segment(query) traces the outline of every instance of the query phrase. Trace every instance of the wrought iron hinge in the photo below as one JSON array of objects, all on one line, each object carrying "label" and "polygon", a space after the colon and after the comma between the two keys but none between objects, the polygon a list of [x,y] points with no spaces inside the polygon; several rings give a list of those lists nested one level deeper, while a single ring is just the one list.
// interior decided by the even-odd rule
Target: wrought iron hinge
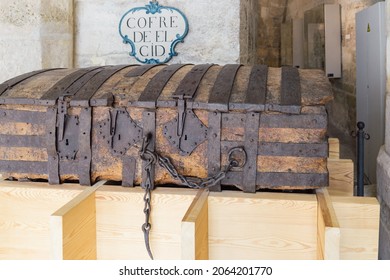
[{"label": "wrought iron hinge", "polygon": [[113,154],[118,156],[122,156],[126,154],[127,150],[141,140],[143,131],[131,117],[125,108],[113,108],[109,113],[108,118],[100,123],[99,128],[100,126],[99,134],[107,141]]},{"label": "wrought iron hinge", "polygon": [[62,96],[58,99],[57,118],[57,150],[61,161],[62,160],[74,160],[78,151],[79,147],[79,117],[75,115],[73,116],[68,114],[69,101],[65,100],[66,96]]},{"label": "wrought iron hinge", "polygon": [[187,101],[186,96],[182,95],[174,96],[172,97],[177,98],[177,106],[178,114],[176,118],[172,121],[164,125],[164,135],[173,146],[177,147],[181,155],[190,155],[193,151],[198,146],[207,139],[207,135],[208,131],[207,127],[202,123],[193,111],[187,107]]}]

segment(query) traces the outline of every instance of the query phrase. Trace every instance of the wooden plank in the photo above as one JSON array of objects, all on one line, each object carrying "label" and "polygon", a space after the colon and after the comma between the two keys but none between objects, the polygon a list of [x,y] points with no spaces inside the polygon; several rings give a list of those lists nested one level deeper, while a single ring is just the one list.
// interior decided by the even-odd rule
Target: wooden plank
[{"label": "wooden plank", "polygon": [[107,181],[102,181],[97,183],[92,187],[88,188],[55,212],[50,217],[51,240],[52,244],[53,258],[59,260],[96,260],[96,217],[95,194],[98,188]]},{"label": "wooden plank", "polygon": [[341,233],[340,246],[340,259],[354,260],[358,259],[365,260],[369,260],[378,259],[379,226],[380,210],[380,206],[376,198],[372,197],[344,197],[332,196],[332,201],[340,226]]},{"label": "wooden plank", "polygon": [[211,260],[222,259],[251,259],[255,260],[264,259],[316,259],[317,213],[317,202],[315,196],[307,194],[263,193],[248,194],[240,192],[225,191],[221,193],[210,193],[209,198],[209,255]]},{"label": "wooden plank", "polygon": [[339,159],[340,157],[340,143],[338,138],[330,138],[328,139],[329,149],[329,158],[332,159]]},{"label": "wooden plank", "polygon": [[348,159],[338,159],[328,158],[327,165],[329,173],[329,193],[334,196],[353,196],[354,188],[354,165],[352,160]]},{"label": "wooden plank", "polygon": [[336,260],[340,259],[340,228],[335,211],[334,211],[331,199],[328,192],[326,188],[316,189],[316,194],[318,202],[317,243],[317,259]]},{"label": "wooden plank", "polygon": [[50,215],[56,210],[82,192],[83,188],[78,185],[67,184],[65,189],[63,186],[50,186],[46,183],[36,183],[30,182],[26,183],[2,181],[0,185],[0,259],[14,260],[19,259],[36,259],[47,260],[52,258],[50,238]]},{"label": "wooden plank", "polygon": [[[145,248],[144,237],[141,227],[145,220],[143,211],[144,207],[144,190],[138,187],[134,188],[124,188],[116,186],[104,186],[97,191],[96,196],[97,240],[97,258],[105,260],[121,260],[125,259],[130,260],[150,260]],[[198,190],[188,189],[156,188],[152,193],[152,202],[150,243],[153,254],[155,260],[165,259],[176,260],[181,258],[181,222],[184,215],[190,206]]]},{"label": "wooden plank", "polygon": [[208,231],[208,199],[209,191],[205,189],[198,191],[198,192],[191,205],[185,215],[182,221],[181,228],[182,232],[181,233],[181,253],[182,251],[181,259],[186,260],[208,260],[209,256]]}]

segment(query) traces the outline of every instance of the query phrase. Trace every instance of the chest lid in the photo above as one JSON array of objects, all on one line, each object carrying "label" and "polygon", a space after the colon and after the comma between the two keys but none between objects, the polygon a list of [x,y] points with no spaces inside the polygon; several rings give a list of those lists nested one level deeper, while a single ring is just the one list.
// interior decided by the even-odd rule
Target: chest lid
[{"label": "chest lid", "polygon": [[51,69],[37,71],[25,74],[7,81],[0,85],[0,104],[22,104],[48,106],[57,104],[58,99],[66,98],[72,106],[109,106],[114,105],[122,107],[130,106],[143,108],[172,107],[179,107],[184,104],[186,108],[225,112],[233,111],[244,112],[254,112],[271,111],[295,114],[299,114],[303,106],[323,105],[332,99],[332,91],[330,83],[321,70],[306,70],[289,67],[273,68],[263,65],[247,66],[236,64],[230,64],[222,66],[211,64],[192,65],[188,64],[173,64],[171,65],[126,65],[95,67],[79,69]]}]

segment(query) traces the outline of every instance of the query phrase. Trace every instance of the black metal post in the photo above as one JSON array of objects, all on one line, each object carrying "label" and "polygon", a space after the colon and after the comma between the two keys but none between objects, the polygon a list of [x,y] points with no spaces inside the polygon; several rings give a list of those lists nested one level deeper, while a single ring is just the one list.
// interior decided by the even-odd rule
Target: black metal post
[{"label": "black metal post", "polygon": [[365,124],[362,122],[358,122],[357,125],[358,129],[357,134],[357,196],[364,196],[364,147],[365,131],[364,133]]},{"label": "black metal post", "polygon": [[359,122],[357,123],[358,131],[356,132],[352,132],[352,136],[357,138],[357,196],[364,196],[364,140],[368,140],[370,139],[370,135],[364,132],[365,125],[364,122]]}]

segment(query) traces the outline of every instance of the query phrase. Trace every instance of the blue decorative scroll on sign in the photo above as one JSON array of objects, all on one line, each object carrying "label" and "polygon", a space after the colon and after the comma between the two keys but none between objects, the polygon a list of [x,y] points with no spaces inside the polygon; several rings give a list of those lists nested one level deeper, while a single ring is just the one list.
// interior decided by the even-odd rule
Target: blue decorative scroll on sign
[{"label": "blue decorative scroll on sign", "polygon": [[176,8],[159,5],[157,1],[153,1],[143,7],[138,7],[131,9],[122,16],[119,25],[119,32],[125,44],[129,44],[131,48],[130,56],[134,56],[137,61],[144,64],[156,64],[168,62],[172,57],[177,55],[175,48],[179,42],[183,42],[189,30],[188,21],[184,14]]}]

